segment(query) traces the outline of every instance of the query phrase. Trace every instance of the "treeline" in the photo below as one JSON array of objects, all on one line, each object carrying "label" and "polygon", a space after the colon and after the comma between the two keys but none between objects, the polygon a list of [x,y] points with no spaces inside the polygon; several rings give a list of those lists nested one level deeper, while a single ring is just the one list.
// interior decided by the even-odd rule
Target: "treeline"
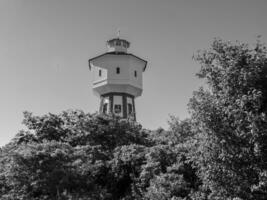
[{"label": "treeline", "polygon": [[267,56],[266,46],[259,41],[253,46],[239,42],[233,43],[215,39],[208,50],[201,51],[193,57],[200,65],[198,76],[206,81],[206,85],[194,93],[187,107],[191,115],[190,119],[180,120],[176,117],[170,117],[168,130],[159,129],[155,131],[146,130],[139,124],[129,120],[125,120],[114,117],[88,114],[78,110],[65,111],[58,115],[50,114],[42,116],[35,116],[25,111],[23,123],[28,128],[19,132],[10,143],[1,148],[0,155],[0,200],[135,200],[267,200]]}]

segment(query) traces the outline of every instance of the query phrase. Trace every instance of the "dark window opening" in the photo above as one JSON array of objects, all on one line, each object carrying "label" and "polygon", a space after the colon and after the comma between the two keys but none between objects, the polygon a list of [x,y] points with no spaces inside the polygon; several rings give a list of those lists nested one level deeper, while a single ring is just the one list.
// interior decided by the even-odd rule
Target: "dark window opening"
[{"label": "dark window opening", "polygon": [[137,77],[137,71],[134,71],[134,76]]},{"label": "dark window opening", "polygon": [[121,113],[121,105],[114,105],[114,112],[117,114]]},{"label": "dark window opening", "polygon": [[106,114],[107,114],[108,110],[108,103],[104,103],[103,108],[103,113]]},{"label": "dark window opening", "polygon": [[102,74],[102,71],[100,69],[99,71],[99,75],[101,78]]},{"label": "dark window opening", "polygon": [[120,74],[120,68],[118,66],[116,69],[116,73],[119,74]]},{"label": "dark window opening", "polygon": [[128,114],[132,114],[133,110],[132,104],[128,103]]}]

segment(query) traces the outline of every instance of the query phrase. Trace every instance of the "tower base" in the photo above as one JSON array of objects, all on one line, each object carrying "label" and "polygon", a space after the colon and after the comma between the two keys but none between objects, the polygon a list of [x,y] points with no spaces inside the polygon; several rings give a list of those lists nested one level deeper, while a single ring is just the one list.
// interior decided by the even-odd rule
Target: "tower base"
[{"label": "tower base", "polygon": [[126,93],[108,93],[101,96],[100,107],[99,112],[103,114],[108,114],[106,115],[112,114],[119,117],[127,119],[130,118],[136,121],[135,106],[134,96],[131,95]]}]

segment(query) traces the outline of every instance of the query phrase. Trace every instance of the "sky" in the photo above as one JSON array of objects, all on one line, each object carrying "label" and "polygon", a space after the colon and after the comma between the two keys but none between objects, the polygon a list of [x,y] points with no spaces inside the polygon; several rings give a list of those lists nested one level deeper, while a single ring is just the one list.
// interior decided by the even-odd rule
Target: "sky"
[{"label": "sky", "polygon": [[143,95],[136,99],[137,120],[147,129],[168,128],[168,122],[170,114],[183,119],[189,116],[187,105],[192,93],[204,83],[195,76],[199,69],[199,64],[192,60],[192,56],[200,49],[207,49],[215,37],[219,37],[225,40],[246,42],[251,44],[255,43],[257,36],[261,34],[263,43],[267,38],[267,0],[148,0],[7,0],[0,0],[0,122],[0,146],[6,144],[21,129],[25,128],[22,124],[23,116],[22,111],[29,111],[36,115],[51,113],[57,114],[68,109],[80,109],[87,113],[93,113],[97,111],[99,106],[99,98],[93,94],[91,86],[92,78],[88,66],[88,59],[104,53],[106,49],[105,42],[117,36],[117,30],[120,29],[120,37],[128,40],[131,44],[129,52],[148,61],[148,65],[143,77]]}]

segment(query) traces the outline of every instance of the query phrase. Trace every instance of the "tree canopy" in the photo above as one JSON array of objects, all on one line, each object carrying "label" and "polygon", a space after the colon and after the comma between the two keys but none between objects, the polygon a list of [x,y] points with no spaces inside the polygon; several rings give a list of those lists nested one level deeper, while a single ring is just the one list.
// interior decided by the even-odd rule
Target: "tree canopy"
[{"label": "tree canopy", "polygon": [[239,42],[233,43],[215,39],[209,50],[200,51],[195,57],[201,66],[198,76],[206,80],[207,85],[206,89],[201,88],[195,92],[189,104],[195,134],[194,137],[195,144],[193,153],[190,159],[193,161],[199,172],[204,185],[210,192],[209,199],[231,199],[235,198],[246,199],[266,199],[267,195],[266,179],[267,171],[267,120],[266,116],[267,112],[267,68],[266,47],[259,40],[254,47]]},{"label": "tree canopy", "polygon": [[[50,114],[42,116],[35,116],[25,111],[23,123],[27,126],[27,130],[20,131],[10,143],[1,149],[0,170],[1,199],[5,200],[30,199],[107,199],[159,199],[163,195],[166,200],[171,196],[177,196],[186,197],[197,185],[194,180],[197,179],[193,169],[185,163],[184,152],[184,147],[179,147],[177,143],[168,144],[168,132],[163,130],[154,132],[142,129],[141,125],[135,122],[107,116],[85,114],[84,112],[76,110],[68,110],[58,115]],[[178,174],[171,180],[176,186],[167,186],[163,192],[154,190],[154,184],[164,184],[172,174]],[[180,192],[175,191],[175,187],[179,188]],[[162,134],[161,140],[156,136]],[[194,175],[189,177],[189,173]],[[169,189],[174,190],[169,193]]]}]

